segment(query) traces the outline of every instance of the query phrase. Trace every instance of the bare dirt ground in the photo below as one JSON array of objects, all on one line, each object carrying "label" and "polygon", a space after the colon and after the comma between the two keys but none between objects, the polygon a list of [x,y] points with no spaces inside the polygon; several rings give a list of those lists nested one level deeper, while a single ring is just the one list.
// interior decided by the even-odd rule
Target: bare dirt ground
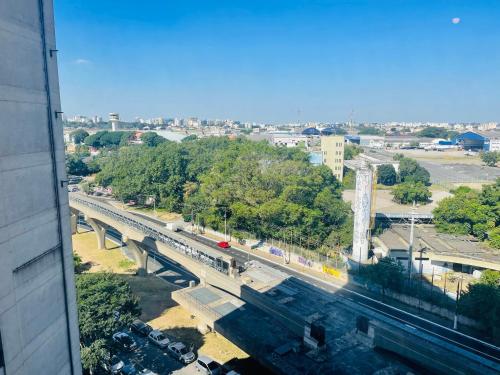
[{"label": "bare dirt ground", "polygon": [[[393,201],[393,197],[390,189],[386,189],[382,190],[380,189],[376,191],[375,208],[377,212],[392,213],[405,213],[410,211],[411,206],[399,204]],[[416,210],[417,213],[428,214],[436,207],[439,201],[452,195],[448,192],[438,188],[431,187],[432,196],[431,198],[431,202],[427,204],[418,206]],[[354,200],[354,190],[345,190],[343,193],[343,199],[352,204]]]},{"label": "bare dirt ground", "polygon": [[73,249],[82,259],[83,263],[88,263],[86,272],[100,272],[104,271],[118,273],[129,282],[133,292],[139,299],[142,312],[141,318],[155,328],[160,329],[167,335],[181,341],[194,344],[197,351],[213,358],[221,363],[225,363],[233,359],[245,359],[250,356],[223,337],[215,333],[201,335],[196,329],[198,323],[197,319],[171,299],[171,292],[178,288],[154,276],[144,277],[135,276],[136,266],[120,267],[120,265],[126,264],[128,260],[114,243],[109,241],[106,243],[108,250],[97,250],[97,241],[94,233],[88,232],[80,234],[73,235]]}]

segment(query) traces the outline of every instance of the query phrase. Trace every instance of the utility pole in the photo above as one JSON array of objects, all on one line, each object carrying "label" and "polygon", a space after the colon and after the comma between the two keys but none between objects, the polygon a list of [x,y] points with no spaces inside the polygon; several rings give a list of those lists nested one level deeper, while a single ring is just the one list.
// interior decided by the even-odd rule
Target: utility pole
[{"label": "utility pole", "polygon": [[414,234],[415,212],[416,207],[416,203],[414,200],[411,215],[411,219],[410,236],[408,254],[408,277],[409,281],[411,279],[413,262],[413,250]]},{"label": "utility pole", "polygon": [[227,212],[225,207],[224,210],[224,241],[227,241]]}]

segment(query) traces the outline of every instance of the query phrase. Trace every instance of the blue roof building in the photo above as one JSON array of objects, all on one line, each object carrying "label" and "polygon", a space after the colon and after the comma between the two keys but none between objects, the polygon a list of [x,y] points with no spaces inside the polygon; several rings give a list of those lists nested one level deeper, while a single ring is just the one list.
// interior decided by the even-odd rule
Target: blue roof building
[{"label": "blue roof building", "polygon": [[465,150],[483,150],[485,146],[485,143],[488,143],[489,139],[485,136],[475,132],[469,131],[456,136],[453,140],[453,143],[461,146]]}]

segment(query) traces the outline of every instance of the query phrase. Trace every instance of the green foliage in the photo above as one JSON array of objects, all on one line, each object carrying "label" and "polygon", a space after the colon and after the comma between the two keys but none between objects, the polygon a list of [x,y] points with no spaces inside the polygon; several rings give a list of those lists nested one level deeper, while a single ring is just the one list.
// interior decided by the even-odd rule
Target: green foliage
[{"label": "green foliage", "polygon": [[405,158],[404,154],[400,153],[396,153],[393,157],[393,160],[398,161],[400,161]]},{"label": "green foliage", "polygon": [[82,259],[81,258],[77,253],[73,252],[74,271],[76,274],[81,272],[82,263]]},{"label": "green foliage", "polygon": [[377,135],[381,136],[385,134],[383,130],[374,127],[368,126],[359,126],[358,129],[358,134],[361,135]]},{"label": "green foliage", "polygon": [[70,133],[70,137],[73,139],[73,143],[77,145],[82,144],[85,139],[85,138],[89,136],[89,133],[83,129],[78,129],[76,130],[75,130]]},{"label": "green foliage", "polygon": [[491,152],[482,152],[481,154],[481,158],[484,163],[488,166],[493,167],[500,161],[500,152],[493,151]]},{"label": "green foliage", "polygon": [[[100,339],[109,340],[112,334],[122,327],[131,323],[134,319],[140,315],[140,310],[137,298],[132,295],[130,288],[127,282],[116,275],[109,273],[96,273],[88,274],[84,273],[76,276],[77,301],[79,321],[80,337],[83,346],[88,346],[96,340]],[[117,312],[120,315],[116,317]]]},{"label": "green foliage", "polygon": [[440,127],[434,127],[430,126],[432,127],[427,127],[416,133],[417,138],[418,137],[435,138],[440,138],[449,139],[454,138],[459,133],[455,131],[451,131]]},{"label": "green foliage", "polygon": [[426,185],[430,183],[430,175],[428,171],[423,167],[418,164],[416,160],[409,158],[404,157],[399,159],[400,163],[399,168],[399,178],[401,182],[410,182],[415,183],[420,182]]},{"label": "green foliage", "polygon": [[123,259],[119,261],[118,266],[123,269],[126,270],[127,270],[134,266],[135,264],[136,263],[129,259]]},{"label": "green foliage", "polygon": [[198,136],[196,134],[192,134],[182,139],[181,142],[189,142],[194,141],[198,139]]},{"label": "green foliage", "polygon": [[487,331],[491,333],[492,337],[497,343],[500,342],[500,272],[497,271],[485,270],[478,282],[469,285],[468,290],[462,293],[459,300],[459,312],[480,322]]},{"label": "green foliage", "polygon": [[105,131],[100,131],[85,138],[84,143],[88,146],[96,148],[115,148],[119,146],[123,146],[127,145],[134,134],[133,132],[123,131],[118,131],[112,132],[104,130]]},{"label": "green foliage", "polygon": [[102,363],[109,357],[109,352],[107,348],[106,341],[102,339],[98,339],[90,344],[89,346],[81,348],[81,360],[83,369],[92,374],[100,368]]},{"label": "green foliage", "polygon": [[345,144],[344,151],[344,160],[351,160],[358,155],[363,152],[363,149],[360,147],[354,144]]},{"label": "green foliage", "polygon": [[420,182],[403,182],[392,189],[393,198],[397,202],[401,204],[410,204],[414,202],[421,203],[427,203],[432,195],[427,186]]},{"label": "green foliage", "polygon": [[386,164],[379,166],[379,167],[377,171],[377,182],[387,186],[391,186],[395,184],[397,181],[397,174],[395,168],[390,164]]},{"label": "green foliage", "polygon": [[354,171],[350,169],[344,168],[345,174],[344,174],[342,183],[343,185],[343,189],[355,189],[355,177],[356,179],[355,173]]},{"label": "green foliage", "polygon": [[364,271],[368,280],[380,286],[384,293],[386,289],[390,289],[399,292],[401,291],[404,284],[404,268],[400,261],[389,257],[386,257],[379,260],[376,264],[367,266]]},{"label": "green foliage", "polygon": [[75,155],[69,155],[67,158],[66,163],[67,173],[70,175],[81,176],[85,176],[89,174],[89,171],[86,164],[77,156]]},{"label": "green foliage", "polygon": [[436,227],[439,231],[448,233],[464,235],[473,235],[481,240],[489,240],[490,245],[495,248],[500,248],[500,233],[498,226],[500,219],[500,179],[497,179],[496,183],[491,185],[485,186],[481,192],[465,187],[461,187],[452,191],[454,196],[443,199],[433,211]]},{"label": "green foliage", "polygon": [[166,141],[167,140],[163,137],[154,132],[146,132],[141,135],[141,140],[143,144],[149,147],[155,147],[162,143]]},{"label": "green foliage", "polygon": [[306,153],[298,149],[276,148],[265,142],[254,142],[241,138],[233,140],[223,137],[211,137],[181,143],[165,142],[153,149],[138,147],[121,148],[104,161],[101,172],[96,175],[96,183],[113,187],[113,194],[121,200],[137,199],[139,195],[154,195],[159,206],[168,210],[181,211],[186,219],[194,210],[197,220],[202,226],[207,225],[217,230],[223,230],[225,210],[230,230],[251,233],[261,237],[288,238],[293,237],[293,241],[315,247],[327,238],[331,231],[343,224],[350,214],[350,209],[341,199],[340,184],[326,166],[312,166]]}]

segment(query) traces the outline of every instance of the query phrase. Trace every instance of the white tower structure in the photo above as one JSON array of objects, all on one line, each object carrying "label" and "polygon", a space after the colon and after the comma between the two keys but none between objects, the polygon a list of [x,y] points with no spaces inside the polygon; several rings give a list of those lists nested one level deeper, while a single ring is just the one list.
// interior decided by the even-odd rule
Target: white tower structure
[{"label": "white tower structure", "polygon": [[369,243],[369,238],[370,216],[372,193],[373,174],[371,169],[367,162],[364,161],[360,168],[356,172],[356,185],[354,207],[354,217],[353,240],[352,260],[361,263],[367,261],[368,257]]},{"label": "white tower structure", "polygon": [[120,120],[119,115],[118,113],[110,113],[109,116],[109,122],[111,123],[112,131],[117,131],[119,128],[119,124]]}]

